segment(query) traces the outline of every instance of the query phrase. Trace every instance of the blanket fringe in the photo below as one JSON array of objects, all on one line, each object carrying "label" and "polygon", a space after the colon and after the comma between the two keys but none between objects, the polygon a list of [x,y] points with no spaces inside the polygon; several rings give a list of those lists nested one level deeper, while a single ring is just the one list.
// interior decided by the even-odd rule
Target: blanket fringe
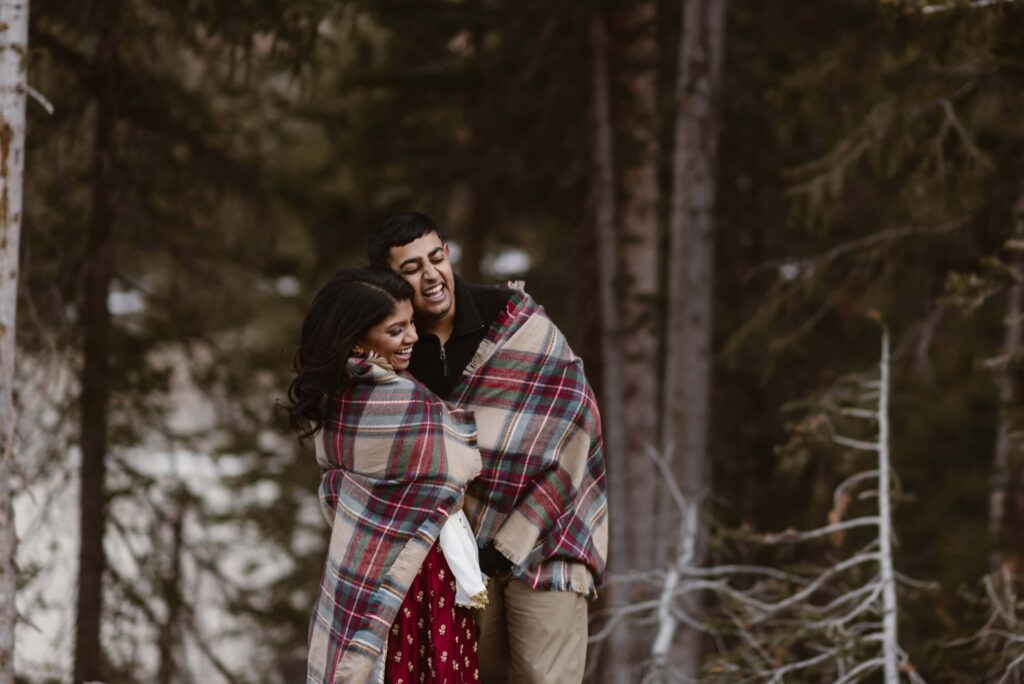
[{"label": "blanket fringe", "polygon": [[493,341],[485,339],[479,345],[475,354],[465,367],[462,375],[472,375],[490,356],[492,351],[496,345]]}]

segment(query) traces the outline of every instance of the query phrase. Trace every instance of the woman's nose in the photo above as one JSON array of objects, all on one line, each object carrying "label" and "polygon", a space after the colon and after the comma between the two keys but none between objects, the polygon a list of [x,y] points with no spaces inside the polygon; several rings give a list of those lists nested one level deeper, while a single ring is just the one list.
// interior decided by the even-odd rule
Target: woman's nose
[{"label": "woman's nose", "polygon": [[413,344],[418,341],[418,335],[414,326],[410,326],[406,333],[406,342],[409,344]]}]

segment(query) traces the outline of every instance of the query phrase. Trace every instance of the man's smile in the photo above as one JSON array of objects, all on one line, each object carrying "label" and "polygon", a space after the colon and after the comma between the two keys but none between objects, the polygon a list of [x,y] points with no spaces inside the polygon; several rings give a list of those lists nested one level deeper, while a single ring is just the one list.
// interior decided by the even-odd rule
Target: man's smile
[{"label": "man's smile", "polygon": [[427,287],[422,292],[424,299],[434,302],[442,301],[444,298],[446,293],[446,289],[443,283],[438,283],[438,284]]}]

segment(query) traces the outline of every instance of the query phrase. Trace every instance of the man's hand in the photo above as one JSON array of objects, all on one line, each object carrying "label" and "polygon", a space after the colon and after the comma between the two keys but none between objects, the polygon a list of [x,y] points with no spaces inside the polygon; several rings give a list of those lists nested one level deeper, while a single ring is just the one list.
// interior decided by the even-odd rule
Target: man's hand
[{"label": "man's hand", "polygon": [[479,562],[481,570],[485,575],[492,577],[507,572],[512,569],[513,563],[496,549],[489,541],[479,552]]}]

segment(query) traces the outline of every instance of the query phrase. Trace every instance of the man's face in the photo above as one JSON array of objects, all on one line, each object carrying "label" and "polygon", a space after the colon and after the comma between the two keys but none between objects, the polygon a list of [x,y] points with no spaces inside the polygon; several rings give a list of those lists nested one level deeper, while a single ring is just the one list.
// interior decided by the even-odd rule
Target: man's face
[{"label": "man's face", "polygon": [[444,318],[453,312],[454,296],[454,280],[447,245],[443,244],[436,232],[430,232],[405,245],[391,248],[389,259],[390,267],[405,279],[414,289],[413,307],[417,316],[426,321],[436,321]]}]

